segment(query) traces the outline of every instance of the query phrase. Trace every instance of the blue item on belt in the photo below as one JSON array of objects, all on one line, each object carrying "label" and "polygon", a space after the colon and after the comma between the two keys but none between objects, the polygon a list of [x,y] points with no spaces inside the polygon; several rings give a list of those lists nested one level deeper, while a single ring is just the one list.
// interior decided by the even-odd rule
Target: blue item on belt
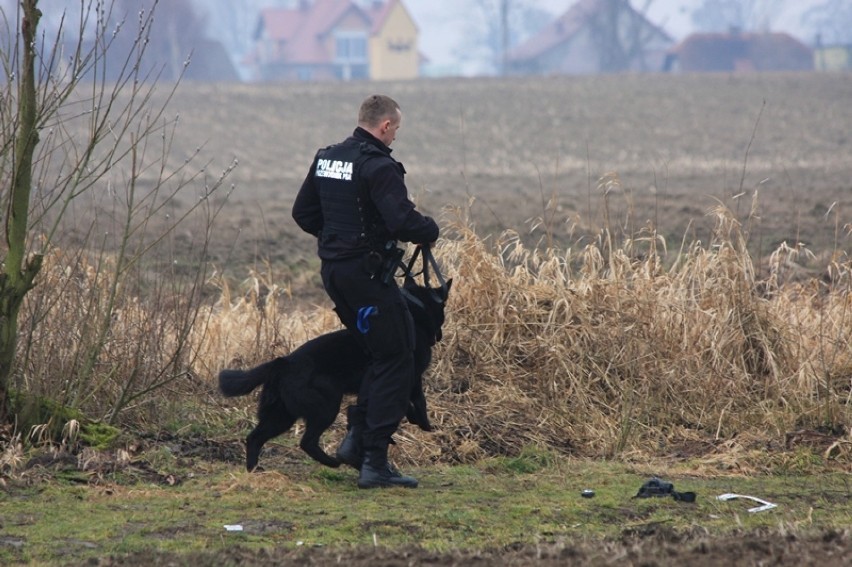
[{"label": "blue item on belt", "polygon": [[376,306],[367,306],[359,309],[357,316],[357,328],[361,334],[368,334],[370,327],[369,318],[379,312]]}]

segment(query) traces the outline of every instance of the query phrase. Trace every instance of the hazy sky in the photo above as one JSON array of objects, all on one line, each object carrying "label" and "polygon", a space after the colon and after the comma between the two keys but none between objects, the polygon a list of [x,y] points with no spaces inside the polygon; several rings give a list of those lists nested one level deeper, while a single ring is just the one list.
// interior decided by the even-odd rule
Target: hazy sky
[{"label": "hazy sky", "polygon": [[[439,68],[456,65],[456,53],[469,25],[466,19],[477,12],[474,8],[480,0],[403,0],[420,28],[421,51],[429,58],[432,65]],[[652,0],[647,14],[651,21],[661,27],[677,40],[686,36],[693,28],[691,14],[704,0]],[[809,37],[802,37],[799,22],[802,13],[820,0],[787,0],[787,10],[773,18],[772,31],[787,31],[805,41],[811,41]],[[555,17],[564,13],[577,0],[530,0],[535,4]],[[473,63],[464,68],[465,75],[477,71]],[[633,6],[640,7],[645,4],[645,0],[631,0]]]}]

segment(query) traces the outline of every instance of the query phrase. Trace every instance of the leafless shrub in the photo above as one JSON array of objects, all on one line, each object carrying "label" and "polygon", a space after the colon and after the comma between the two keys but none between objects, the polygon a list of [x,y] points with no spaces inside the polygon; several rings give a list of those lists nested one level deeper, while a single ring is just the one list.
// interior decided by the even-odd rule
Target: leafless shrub
[{"label": "leafless shrub", "polygon": [[[16,50],[4,50],[0,124],[0,195],[8,205],[8,224],[17,223],[15,238],[8,237],[2,282],[13,281],[23,265],[35,286],[4,286],[4,295],[21,303],[3,318],[3,355],[0,359],[0,397],[4,403],[10,391],[16,396],[12,413],[24,432],[34,425],[38,440],[61,440],[63,428],[81,412],[89,418],[117,423],[124,412],[144,410],[156,416],[151,393],[192,375],[189,370],[193,354],[186,346],[190,331],[203,332],[196,320],[208,271],[205,255],[213,222],[224,201],[213,200],[237,162],[211,176],[208,165],[195,166],[200,150],[176,160],[172,145],[180,118],[168,116],[166,109],[179,81],[155,98],[159,83],[156,69],[142,63],[154,21],[151,9],[129,16],[137,21],[117,23],[114,2],[81,2],[75,18],[62,18],[56,36],[27,43],[19,31]],[[35,0],[26,1],[19,27],[34,34],[41,14]],[[32,129],[32,149],[28,154],[12,152],[13,140],[24,127]],[[20,100],[13,95],[20,69],[26,71]],[[115,51],[116,42],[129,36],[129,49]],[[25,121],[18,118],[17,109],[30,109]],[[66,31],[77,37],[67,44]],[[10,171],[28,174],[12,178]]]}]

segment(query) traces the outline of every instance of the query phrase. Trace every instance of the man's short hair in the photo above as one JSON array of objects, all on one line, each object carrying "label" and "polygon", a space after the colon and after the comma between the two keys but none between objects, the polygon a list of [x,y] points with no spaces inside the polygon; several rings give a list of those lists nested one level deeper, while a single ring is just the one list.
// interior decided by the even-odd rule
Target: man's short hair
[{"label": "man's short hair", "polygon": [[382,95],[371,95],[363,101],[359,111],[358,122],[361,124],[372,127],[378,125],[382,120],[387,119],[395,120],[400,109],[398,103],[388,96]]}]

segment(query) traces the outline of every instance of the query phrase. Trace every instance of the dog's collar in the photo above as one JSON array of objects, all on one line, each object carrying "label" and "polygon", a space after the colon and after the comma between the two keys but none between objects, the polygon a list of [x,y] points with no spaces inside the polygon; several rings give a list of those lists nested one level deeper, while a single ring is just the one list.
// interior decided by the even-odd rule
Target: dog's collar
[{"label": "dog's collar", "polygon": [[403,287],[399,287],[400,291],[404,298],[410,303],[424,310],[426,310],[425,304],[418,298],[406,289]]}]

